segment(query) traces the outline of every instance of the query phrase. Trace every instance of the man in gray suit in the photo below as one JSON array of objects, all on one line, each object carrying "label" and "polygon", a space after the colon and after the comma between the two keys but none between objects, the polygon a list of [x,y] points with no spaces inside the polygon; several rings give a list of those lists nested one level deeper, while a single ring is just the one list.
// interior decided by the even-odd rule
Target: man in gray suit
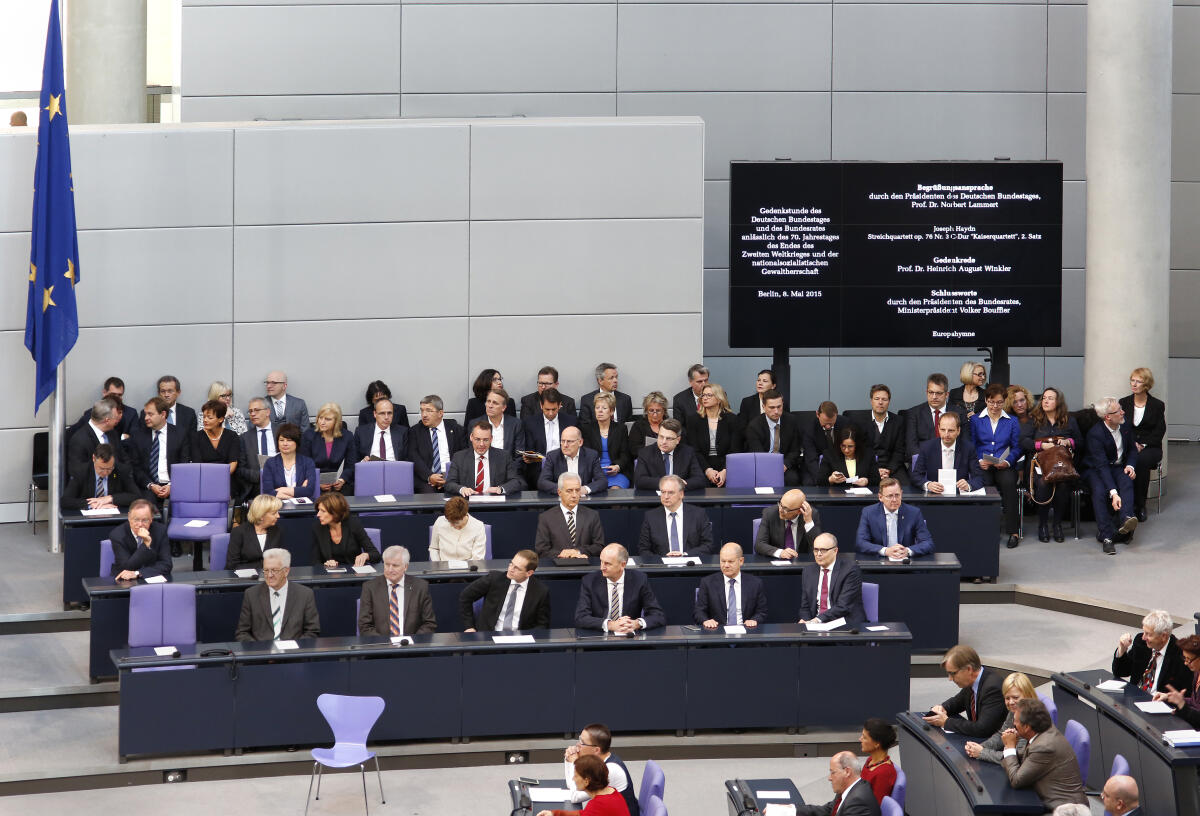
[{"label": "man in gray suit", "polygon": [[604,534],[598,512],[578,505],[583,487],[580,478],[577,474],[565,472],[558,477],[557,490],[561,504],[540,514],[535,535],[535,549],[539,557],[564,558],[582,558],[590,556],[599,556],[604,546]]},{"label": "man in gray suit", "polygon": [[799,553],[811,551],[814,539],[822,533],[819,512],[807,502],[804,492],[799,489],[792,489],[783,494],[778,504],[764,510],[755,541],[755,550],[758,554],[775,559],[796,559]]},{"label": "man in gray suit", "polygon": [[360,635],[400,636],[436,632],[437,624],[428,585],[425,580],[405,575],[410,559],[410,552],[403,546],[394,545],[385,549],[383,555],[384,575],[366,581],[362,589],[358,623]]},{"label": "man in gray suit", "polygon": [[312,590],[300,584],[291,584],[288,580],[292,553],[283,548],[270,548],[263,553],[263,582],[245,590],[235,637],[238,641],[290,640],[300,638],[314,638],[320,635],[319,618]]},{"label": "man in gray suit", "polygon": [[280,425],[289,422],[298,426],[302,432],[310,428],[309,412],[304,399],[287,394],[288,383],[286,374],[281,371],[272,371],[266,375],[264,382],[269,400],[272,427],[277,429]]},{"label": "man in gray suit", "polygon": [[[517,493],[523,489],[524,483],[520,477],[515,463],[505,450],[492,447],[492,430],[488,419],[482,419],[471,427],[469,438],[471,447],[455,453],[452,458],[444,490],[447,496],[459,495],[466,497],[479,493],[496,494]],[[482,459],[482,469],[478,466]]]},{"label": "man in gray suit", "polygon": [[[1065,738],[1054,726],[1045,705],[1038,698],[1025,698],[1018,701],[1014,712],[1013,727],[1002,732],[1001,737],[1004,747],[1002,762],[1012,787],[1019,789],[1032,787],[1049,810],[1066,803],[1088,804],[1075,753]],[[1019,756],[1016,746],[1020,738],[1028,740],[1023,754]]]}]

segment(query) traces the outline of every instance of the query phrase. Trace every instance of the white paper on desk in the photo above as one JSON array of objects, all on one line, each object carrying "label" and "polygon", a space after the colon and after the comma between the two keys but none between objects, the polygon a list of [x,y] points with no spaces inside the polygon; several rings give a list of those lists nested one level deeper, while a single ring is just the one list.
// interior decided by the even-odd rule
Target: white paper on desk
[{"label": "white paper on desk", "polygon": [[281,650],[291,650],[300,648],[295,640],[276,640],[274,643],[275,648]]},{"label": "white paper on desk", "polygon": [[493,642],[499,644],[535,643],[535,639],[532,635],[526,634],[524,635],[493,635]]},{"label": "white paper on desk", "polygon": [[773,560],[769,563],[774,566],[790,566],[793,562],[786,560]]},{"label": "white paper on desk", "polygon": [[1188,729],[1181,729],[1179,730],[1171,730],[1163,732],[1163,739],[1173,747],[1183,747],[1200,745],[1200,731]]},{"label": "white paper on desk", "polygon": [[667,566],[683,566],[691,564],[700,564],[700,559],[693,556],[662,556],[662,563]]},{"label": "white paper on desk", "polygon": [[548,788],[536,787],[528,789],[531,802],[546,803],[561,803],[567,801],[571,796],[571,792],[563,788]]},{"label": "white paper on desk", "polygon": [[505,501],[506,496],[502,494],[485,494],[477,493],[468,497],[469,503],[501,503]]},{"label": "white paper on desk", "polygon": [[876,625],[874,626],[867,626],[865,627],[867,631],[888,631],[889,627],[882,625]]},{"label": "white paper on desk", "polygon": [[867,487],[849,487],[844,490],[847,495],[874,495],[871,489]]},{"label": "white paper on desk", "polygon": [[986,487],[981,487],[976,490],[963,491],[958,495],[965,496],[986,496]]},{"label": "white paper on desk", "polygon": [[765,495],[773,495],[776,490],[772,487],[766,487],[756,486],[754,489],[756,494]]},{"label": "white paper on desk", "polygon": [[796,806],[790,803],[783,804],[779,803],[767,803],[764,808],[763,812],[764,816],[793,816],[797,813]]},{"label": "white paper on desk", "polygon": [[469,569],[469,563],[465,560],[449,560],[447,563],[449,569],[454,570],[462,570]]},{"label": "white paper on desk", "polygon": [[374,566],[368,564],[366,565],[357,565],[352,568],[356,574],[373,574],[377,571]]},{"label": "white paper on desk", "polygon": [[241,578],[250,578],[259,576],[257,570],[253,568],[246,568],[235,570],[236,575]]},{"label": "white paper on desk", "polygon": [[1127,684],[1127,681],[1116,679],[1110,679],[1096,685],[1097,689],[1105,691],[1122,691]]},{"label": "white paper on desk", "polygon": [[807,623],[806,627],[808,631],[830,631],[846,624],[846,620],[843,616],[838,618],[824,623],[817,622],[815,623]]},{"label": "white paper on desk", "polygon": [[775,799],[790,800],[790,793],[786,791],[781,791],[761,790],[759,791],[755,791],[755,797],[759,799]]},{"label": "white paper on desk", "polygon": [[144,579],[147,584],[151,584],[166,583],[168,578],[162,575],[154,575],[156,576],[151,576]]},{"label": "white paper on desk", "polygon": [[155,655],[163,657],[171,657],[177,654],[177,650],[175,646],[162,646],[154,647]]},{"label": "white paper on desk", "polygon": [[1170,714],[1174,712],[1173,708],[1163,701],[1141,701],[1135,702],[1135,706],[1144,713],[1151,714]]},{"label": "white paper on desk", "polygon": [[379,495],[375,495],[374,500],[379,503],[389,503],[395,501],[395,496],[390,494],[383,494]]},{"label": "white paper on desk", "polygon": [[209,522],[205,519],[194,519],[187,522],[184,526],[187,527],[193,527],[198,528],[207,526]]},{"label": "white paper on desk", "polygon": [[737,634],[739,635],[746,634],[746,627],[743,625],[724,625],[724,634]]},{"label": "white paper on desk", "polygon": [[102,507],[104,508],[88,509],[84,509],[79,512],[85,517],[94,517],[115,515],[119,515],[119,509],[116,507]]},{"label": "white paper on desk", "polygon": [[957,473],[956,469],[950,468],[938,468],[938,481],[943,487],[943,495],[950,496],[957,494]]}]

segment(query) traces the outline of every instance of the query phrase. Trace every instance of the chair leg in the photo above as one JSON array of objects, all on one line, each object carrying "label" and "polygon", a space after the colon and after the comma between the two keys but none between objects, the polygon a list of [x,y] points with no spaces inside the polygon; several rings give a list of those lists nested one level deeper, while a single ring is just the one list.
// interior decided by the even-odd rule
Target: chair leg
[{"label": "chair leg", "polygon": [[317,786],[315,799],[319,801],[320,788],[322,779],[323,767],[317,762]]},{"label": "chair leg", "polygon": [[313,777],[315,776],[319,763],[314,762],[313,769],[310,773],[310,785],[308,790],[308,794],[306,798],[305,816],[307,815],[312,796],[313,782]]},{"label": "chair leg", "polygon": [[364,805],[365,813],[369,814],[369,807],[365,779],[365,763],[360,764],[360,773],[362,782],[364,801]]},{"label": "chair leg", "polygon": [[374,757],[381,797],[381,804],[386,804],[386,801],[383,789],[378,756],[377,753]]}]

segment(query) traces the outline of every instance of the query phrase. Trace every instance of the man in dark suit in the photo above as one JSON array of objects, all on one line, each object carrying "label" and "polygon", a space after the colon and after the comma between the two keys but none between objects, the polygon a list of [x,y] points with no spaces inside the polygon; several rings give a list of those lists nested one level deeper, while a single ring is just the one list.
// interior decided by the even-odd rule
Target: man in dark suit
[{"label": "man in dark suit", "polygon": [[196,412],[191,408],[177,401],[181,394],[181,386],[179,380],[172,375],[164,375],[157,380],[157,395],[167,402],[167,424],[173,425],[188,433],[199,428]]},{"label": "man in dark suit", "polygon": [[386,548],[383,554],[384,575],[370,579],[363,584],[358,622],[360,635],[397,636],[432,633],[438,628],[427,581],[405,575],[411,555],[405,547],[394,545]]},{"label": "man in dark suit", "polygon": [[505,412],[509,397],[506,389],[498,388],[489,392],[484,399],[485,415],[472,418],[467,422],[466,428],[470,429],[480,421],[486,421],[491,429],[493,447],[504,450],[513,459],[518,456],[517,452],[528,448],[525,436],[524,426],[521,420]]},{"label": "man in dark suit", "polygon": [[639,537],[639,556],[653,556],[701,555],[713,552],[712,525],[707,515],[701,507],[684,507],[684,482],[678,475],[663,476],[659,482],[661,507],[646,511]]},{"label": "man in dark suit", "polygon": [[1192,673],[1184,662],[1182,652],[1172,631],[1174,624],[1170,614],[1164,610],[1152,610],[1142,619],[1142,632],[1135,637],[1126,632],[1121,636],[1112,660],[1111,669],[1114,676],[1128,678],[1130,682],[1148,692],[1168,692],[1168,685],[1178,690],[1191,689]]},{"label": "man in dark suit", "polygon": [[[1138,523],[1134,497],[1134,480],[1138,463],[1138,451],[1131,423],[1125,423],[1124,410],[1116,399],[1109,397],[1095,403],[1095,412],[1102,421],[1097,423],[1088,431],[1085,446],[1086,474],[1089,484],[1098,531],[1096,536],[1101,540],[1105,554],[1116,554],[1115,541],[1130,541]],[[1114,526],[1114,515],[1119,517],[1119,527]]]},{"label": "man in dark suit", "polygon": [[646,576],[639,570],[629,571],[625,569],[629,554],[622,545],[614,543],[604,547],[600,555],[600,571],[587,574],[582,580],[575,615],[575,628],[624,634],[666,625],[665,614],[649,586]]},{"label": "man in dark suit", "polygon": [[127,516],[127,523],[114,528],[108,535],[114,554],[114,560],[111,575],[118,580],[132,580],[157,576],[170,577],[173,565],[166,527],[162,523],[154,521],[152,505],[145,499],[136,499],[130,506]]},{"label": "man in dark suit", "polygon": [[[527,448],[530,452],[546,456],[549,452],[558,448],[561,438],[561,433],[565,428],[578,426],[578,420],[576,416],[563,410],[565,397],[555,388],[544,389],[539,396],[539,412],[522,420]],[[525,457],[525,477],[528,484],[535,489],[539,478],[543,459],[536,456]]]},{"label": "man in dark suit", "polygon": [[313,591],[302,584],[288,582],[292,554],[287,549],[275,548],[264,551],[262,569],[264,580],[245,591],[234,639],[241,642],[315,638],[320,636],[320,623]]},{"label": "man in dark suit", "polygon": [[1139,792],[1136,781],[1132,777],[1124,775],[1115,775],[1108,778],[1101,792],[1101,801],[1106,811],[1113,816],[1143,816],[1143,812],[1139,805]]},{"label": "man in dark suit", "polygon": [[791,486],[801,485],[804,460],[804,444],[799,422],[792,414],[784,412],[784,400],[778,391],[771,389],[763,394],[764,412],[755,414],[747,423],[743,434],[746,452],[769,452],[782,453],[784,457],[785,484]]},{"label": "man in dark suit", "polygon": [[420,423],[409,430],[407,441],[407,459],[414,463],[414,489],[420,493],[441,492],[445,485],[445,477],[452,455],[467,446],[464,430],[454,419],[444,419],[444,407],[442,399],[436,395],[428,395],[420,401]]},{"label": "man in dark suit", "polygon": [[851,752],[843,750],[829,759],[829,778],[835,796],[833,800],[823,805],[799,805],[796,810],[798,816],[880,816],[881,810],[869,783],[861,779],[862,761]]},{"label": "man in dark suit", "polygon": [[540,397],[548,388],[559,392],[561,407],[564,413],[573,415],[577,414],[576,406],[574,398],[561,394],[558,381],[559,377],[558,370],[552,366],[543,366],[538,372],[536,380],[536,391],[522,397],[520,402],[519,417],[522,421],[529,417],[538,417],[541,412],[541,401]]},{"label": "man in dark suit", "polygon": [[[146,490],[160,506],[170,495],[170,469],[177,464],[190,461],[190,439],[194,429],[168,425],[167,420],[169,405],[160,397],[154,397],[146,402],[142,414],[143,422],[124,444],[132,465],[134,479],[139,488]],[[257,489],[257,459],[253,463],[255,474],[254,483]]]},{"label": "man in dark suit", "polygon": [[[538,563],[537,553],[527,549],[518,551],[510,562],[506,572],[493,571],[469,584],[459,593],[460,620],[466,632],[491,631],[546,629],[550,627],[551,606],[548,588],[533,576]],[[483,601],[477,622],[472,605],[482,597]]]},{"label": "man in dark suit", "polygon": [[685,424],[688,417],[698,412],[701,393],[709,381],[709,370],[699,362],[690,366],[687,373],[690,386],[674,395],[672,403],[672,416]]},{"label": "man in dark suit", "polygon": [[242,484],[243,500],[248,500],[258,495],[261,481],[260,457],[271,457],[277,453],[275,433],[270,421],[270,410],[265,399],[260,397],[255,397],[249,400],[247,413],[248,428],[240,437],[240,457],[236,475]]},{"label": "man in dark suit", "polygon": [[562,474],[568,472],[577,474],[580,478],[584,495],[606,491],[608,487],[608,479],[600,464],[599,455],[596,451],[582,446],[582,436],[580,427],[573,426],[562,429],[559,447],[548,453],[542,464],[536,488],[543,492],[553,492],[557,489],[558,477]]},{"label": "man in dark suit", "polygon": [[288,381],[286,373],[279,371],[271,371],[266,375],[264,382],[271,414],[272,427],[277,428],[286,423],[294,424],[303,432],[311,426],[309,413],[305,400],[288,394]]},{"label": "man in dark suit", "polygon": [[906,438],[905,449],[906,461],[911,462],[913,456],[918,455],[921,444],[937,437],[938,422],[941,416],[949,410],[953,410],[959,414],[961,420],[965,421],[965,415],[960,408],[946,408],[949,389],[947,376],[941,373],[931,373],[927,379],[926,393],[927,401],[909,409],[906,414]]},{"label": "man in dark suit", "polygon": [[120,443],[119,435],[116,429],[120,423],[123,411],[118,400],[106,396],[93,404],[88,421],[72,436],[67,444],[66,459],[67,470],[70,475],[80,474],[89,468],[95,451],[100,444],[109,444],[115,452]]},{"label": "man in dark suit", "polygon": [[602,390],[613,395],[616,400],[616,408],[611,421],[618,422],[624,422],[633,418],[632,398],[627,394],[618,390],[618,371],[615,364],[607,363],[600,363],[595,370],[596,381],[599,388],[579,398],[579,421],[584,422],[589,422],[593,420],[594,396]]},{"label": "man in dark suit", "polygon": [[816,537],[813,547],[814,563],[805,565],[801,578],[802,597],[799,615],[800,623],[824,623],[844,617],[847,625],[853,628],[861,628],[866,620],[862,597],[862,578],[860,570],[852,556],[846,559],[838,559],[838,541],[832,533],[824,533]]},{"label": "man in dark suit", "polygon": [[897,559],[902,559],[934,553],[934,544],[923,515],[917,507],[902,504],[902,489],[897,479],[889,477],[881,480],[878,494],[879,502],[864,508],[861,514],[856,536],[856,550],[862,553]]},{"label": "man in dark suit", "polygon": [[380,460],[385,461],[401,461],[406,459],[409,433],[408,429],[394,422],[395,416],[394,404],[389,399],[381,399],[374,404],[374,422],[365,425],[361,424],[355,430],[355,440],[358,448],[364,455],[360,461]]},{"label": "man in dark suit", "polygon": [[89,468],[76,475],[72,475],[60,499],[62,509],[77,509],[126,508],[142,496],[135,483],[128,465],[116,460],[112,446],[108,444],[102,444],[96,447]]},{"label": "man in dark suit", "polygon": [[908,473],[905,457],[905,432],[904,421],[896,414],[889,411],[891,395],[890,389],[885,383],[871,386],[870,397],[871,409],[863,411],[847,411],[845,416],[858,426],[875,452],[878,471],[881,479],[891,476],[900,480],[902,484],[907,483]]},{"label": "man in dark suit", "polygon": [[[741,572],[744,559],[741,547],[735,542],[729,542],[720,548],[720,573],[707,575],[701,581],[694,605],[693,616],[695,623],[707,629],[715,629],[722,625],[743,625],[751,629],[767,620],[767,602],[761,578]],[[729,598],[732,594],[734,601],[731,605]]]},{"label": "man in dark suit", "polygon": [[491,425],[486,418],[470,427],[470,447],[453,454],[444,489],[447,496],[459,495],[469,497],[478,493],[493,494],[519,493],[525,486],[518,473],[517,467],[506,451],[492,447]]},{"label": "man in dark suit", "polygon": [[819,406],[816,412],[800,419],[800,423],[804,448],[804,485],[815,485],[819,483],[819,467],[820,458],[838,450],[838,446],[835,441],[837,433],[849,424],[846,418],[839,416],[836,404],[825,400]]},{"label": "man in dark suit", "polygon": [[972,647],[960,644],[948,649],[941,664],[950,680],[961,689],[955,696],[931,708],[932,714],[924,718],[926,722],[949,731],[977,738],[985,738],[994,734],[1004,722],[1006,714],[1002,688],[1002,675],[992,670],[983,668],[978,654]]},{"label": "man in dark suit", "polygon": [[672,418],[663,420],[655,445],[648,445],[638,450],[634,481],[636,489],[655,491],[662,476],[671,474],[683,477],[688,491],[707,487],[708,481],[692,447],[680,443],[682,428],[680,421]]},{"label": "man in dark suit", "polygon": [[[1051,716],[1039,698],[1023,698],[1017,701],[1014,712],[1013,728],[1005,730],[1001,736],[1004,747],[1001,763],[1013,788],[1020,789],[1033,787],[1049,811],[1063,804],[1088,804],[1075,751],[1066,739],[1054,726]],[[1028,740],[1024,752],[1019,754],[1017,748],[1019,739]]]},{"label": "man in dark suit", "polygon": [[[121,378],[114,376],[109,376],[103,383],[101,398],[114,398],[124,405],[125,385]],[[120,421],[115,430],[121,440],[132,433],[139,424],[137,414],[132,411],[123,411]],[[75,432],[86,425],[91,416],[91,411],[89,407],[81,416],[66,432],[67,441]]]},{"label": "man in dark suit", "polygon": [[939,470],[952,463],[957,476],[956,487],[959,492],[976,490],[983,486],[983,476],[974,447],[969,436],[960,435],[960,418],[958,414],[950,412],[942,415],[939,421],[939,438],[922,443],[912,474],[913,485],[935,494],[942,494],[946,487],[937,480]]},{"label": "man in dark suit", "polygon": [[776,505],[764,509],[755,540],[755,551],[760,555],[775,559],[794,559],[801,553],[810,551],[814,540],[822,533],[819,512],[806,499],[804,492],[798,488],[786,492]]},{"label": "man in dark suit", "polygon": [[564,473],[558,477],[557,492],[560,499],[559,505],[539,514],[535,538],[535,549],[540,557],[580,558],[599,555],[604,545],[604,534],[599,514],[589,508],[579,506],[581,491],[580,477],[576,474]]}]

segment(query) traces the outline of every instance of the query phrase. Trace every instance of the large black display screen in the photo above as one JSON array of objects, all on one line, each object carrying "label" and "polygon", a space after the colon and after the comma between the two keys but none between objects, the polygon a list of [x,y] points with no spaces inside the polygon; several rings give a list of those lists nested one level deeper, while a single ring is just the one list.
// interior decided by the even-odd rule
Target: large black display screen
[{"label": "large black display screen", "polygon": [[730,241],[730,345],[734,347],[1059,346],[1061,325],[1062,163],[996,161],[896,163],[854,162],[735,162],[731,164]]}]

